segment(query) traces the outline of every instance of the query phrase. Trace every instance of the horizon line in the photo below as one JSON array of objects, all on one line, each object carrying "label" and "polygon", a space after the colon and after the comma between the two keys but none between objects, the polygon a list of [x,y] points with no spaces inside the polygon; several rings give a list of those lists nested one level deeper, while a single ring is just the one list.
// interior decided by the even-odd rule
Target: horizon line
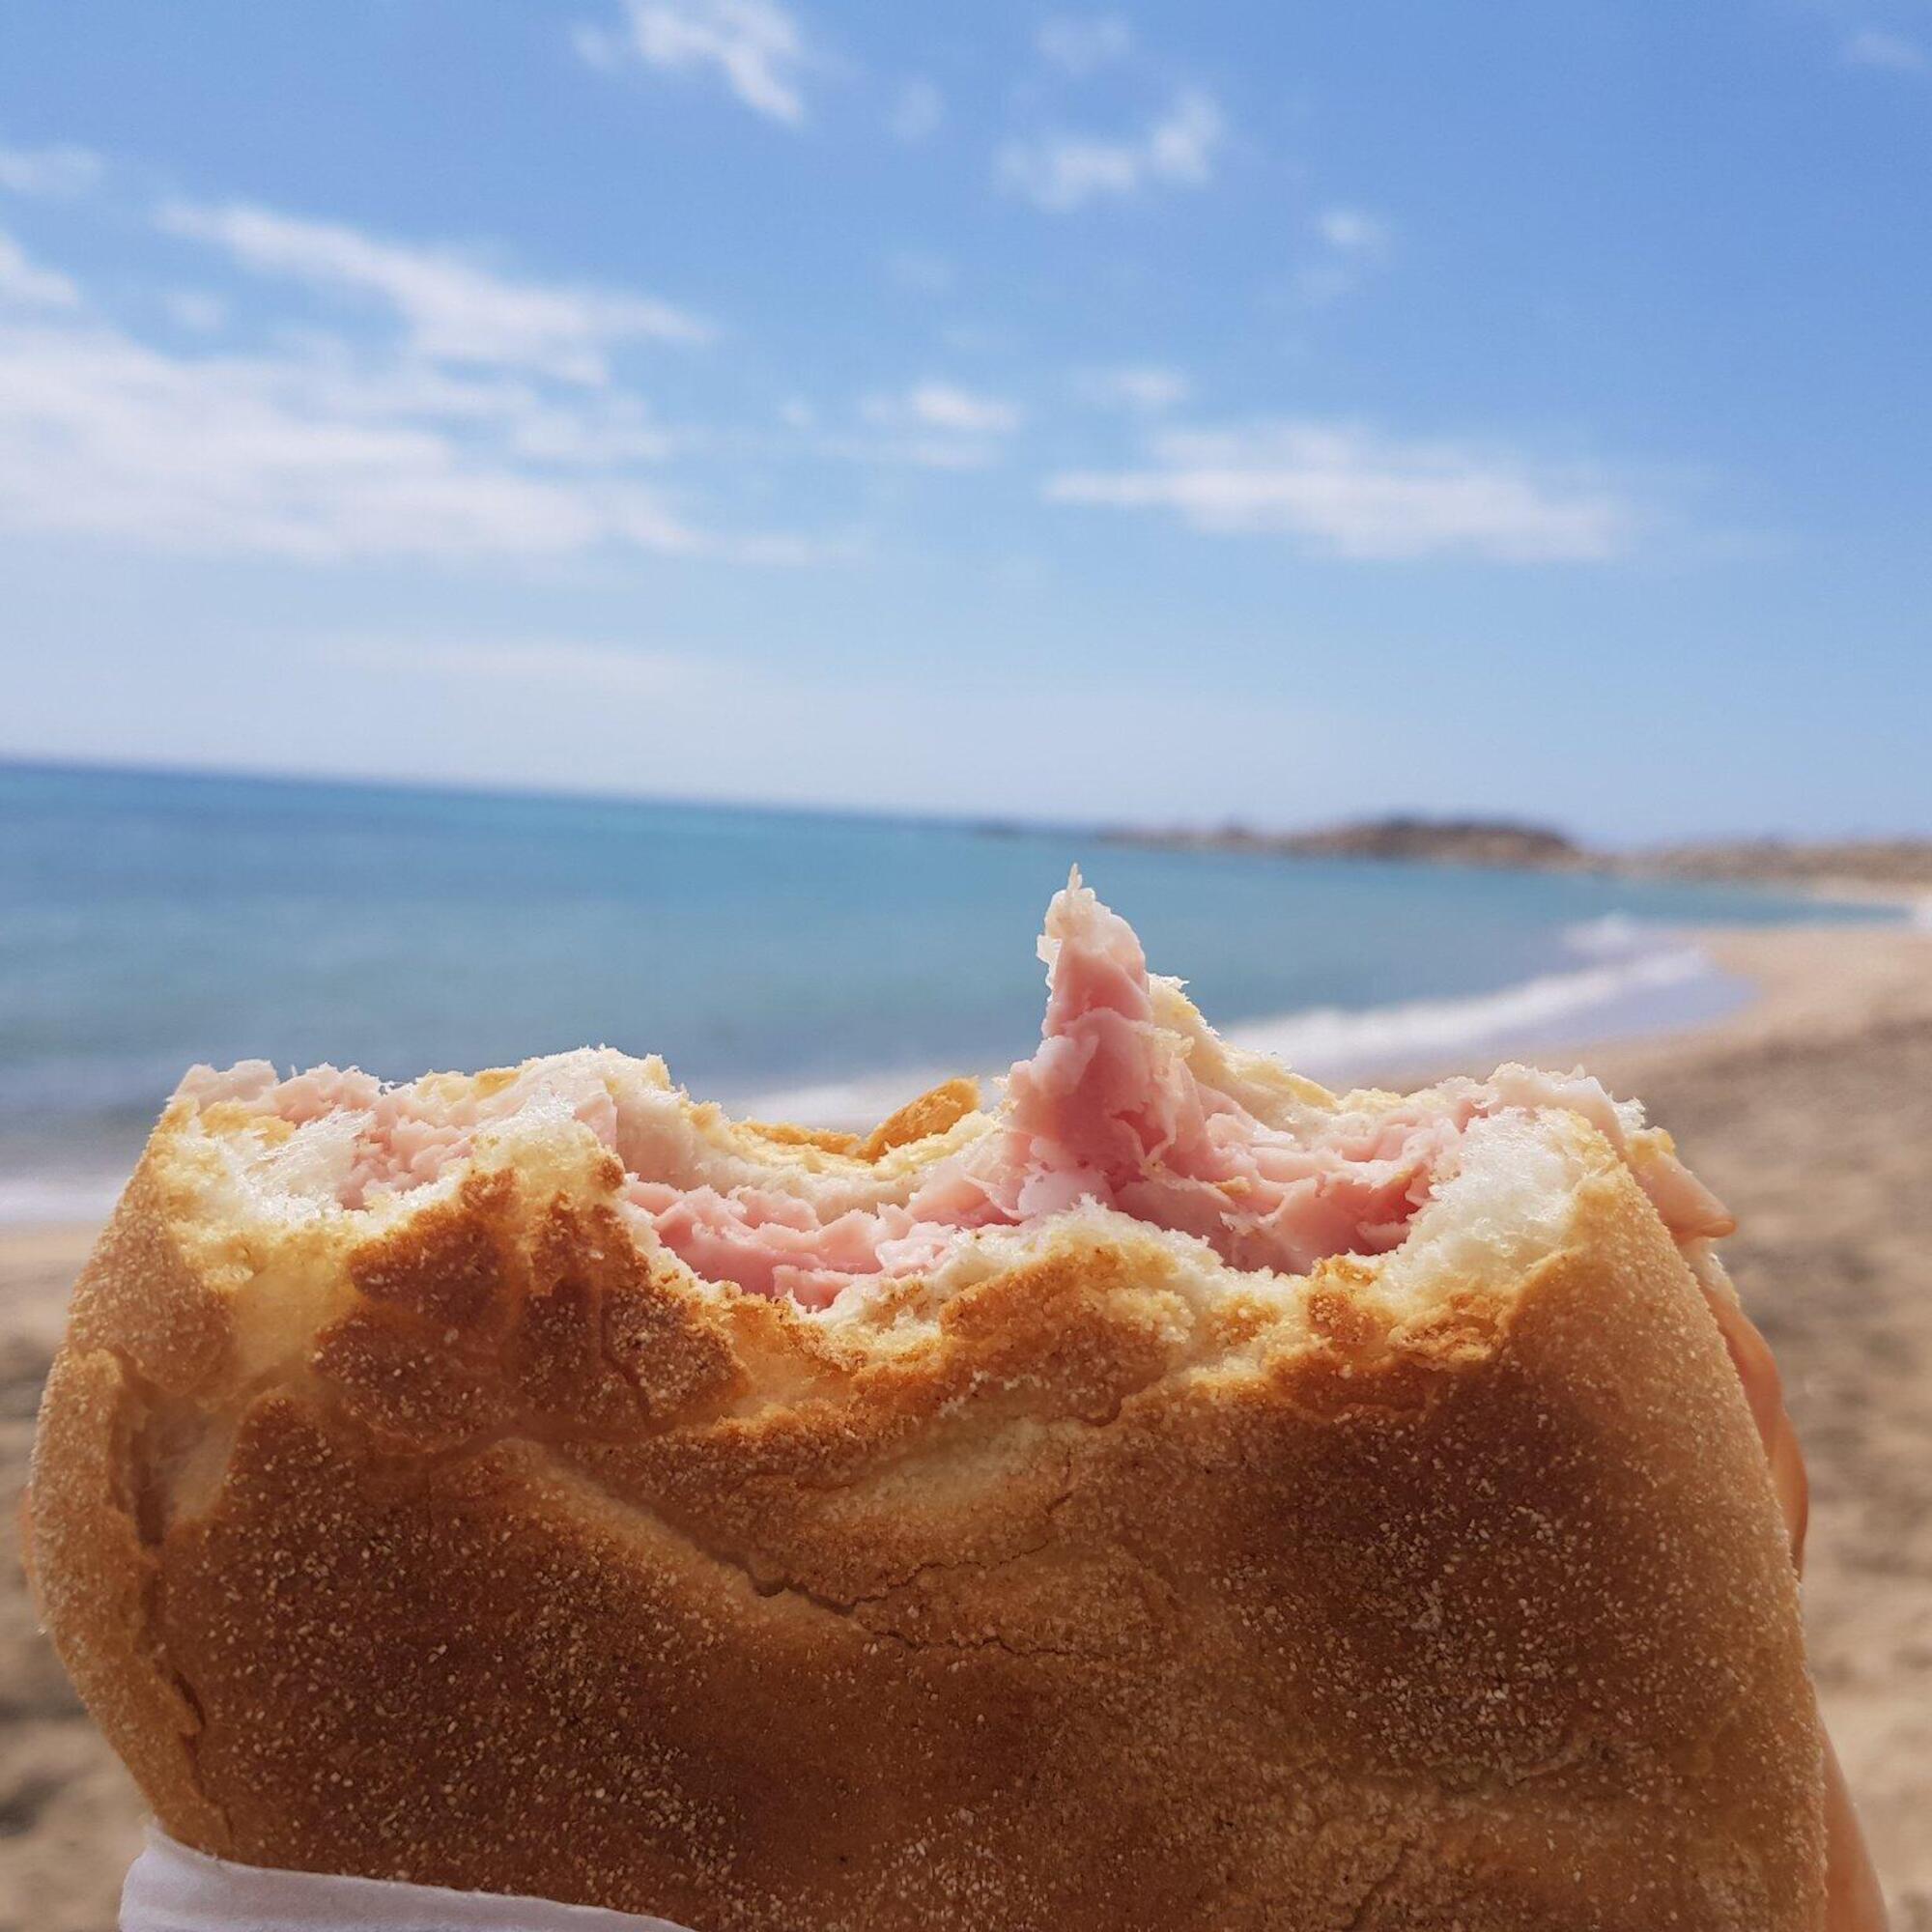
[{"label": "horizon line", "polygon": [[1411,819],[1428,826],[1471,822],[1518,832],[1553,833],[1569,840],[1586,858],[1616,859],[1679,848],[1762,844],[1798,846],[1922,843],[1932,840],[1932,829],[1798,831],[1766,829],[1677,834],[1667,838],[1610,842],[1580,838],[1563,824],[1512,813],[1395,804],[1340,817],[1287,825],[1224,814],[1189,819],[1088,818],[881,804],[815,802],[713,794],[616,790],[558,782],[431,778],[327,769],[43,753],[0,747],[0,772],[117,776],[194,782],[239,782],[504,801],[706,810],[755,816],[789,816],[944,828],[993,836],[1073,835],[1124,841],[1245,837],[1266,839],[1369,827]]},{"label": "horizon line", "polygon": [[806,802],[743,796],[612,790],[606,787],[577,787],[564,782],[526,782],[392,776],[364,772],[30,753],[0,748],[0,773],[120,776],[201,782],[234,782],[331,787],[336,789],[525,802],[700,809],[763,816],[786,815],[938,826],[995,834],[1075,833],[1094,837],[1127,829],[1127,822],[1024,816],[1010,813],[952,811],[935,808]]}]

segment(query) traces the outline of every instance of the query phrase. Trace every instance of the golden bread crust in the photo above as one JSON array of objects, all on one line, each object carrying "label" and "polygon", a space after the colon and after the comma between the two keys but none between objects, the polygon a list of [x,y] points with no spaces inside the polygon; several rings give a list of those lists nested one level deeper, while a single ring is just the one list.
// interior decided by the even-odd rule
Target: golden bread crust
[{"label": "golden bread crust", "polygon": [[[1322,1264],[1285,1321],[1278,1293],[1183,1294],[1171,1243],[1074,1234],[914,1315],[904,1294],[839,1322],[695,1281],[671,1261],[641,1256],[611,1207],[612,1174],[486,1170],[370,1240],[291,1236],[288,1254],[250,1255],[185,1234],[176,1135],[165,1122],[88,1269],[48,1395],[33,1482],[36,1560],[53,1636],[89,1705],[176,1837],[242,1860],[647,1910],[709,1932],[1339,1927],[1489,1932],[1814,1932],[1823,1922],[1820,1747],[1788,1554],[1749,1415],[1696,1282],[1633,1179],[1601,1144],[1563,1247],[1518,1280],[1470,1279],[1406,1321],[1347,1259]],[[299,1266],[314,1329],[266,1349],[236,1284]]]}]

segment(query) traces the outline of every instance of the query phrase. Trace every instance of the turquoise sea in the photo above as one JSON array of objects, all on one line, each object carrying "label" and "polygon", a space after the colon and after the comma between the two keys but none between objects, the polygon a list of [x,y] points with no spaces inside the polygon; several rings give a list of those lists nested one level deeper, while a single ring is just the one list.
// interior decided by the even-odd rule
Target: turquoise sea
[{"label": "turquoise sea", "polygon": [[1692,925],[1884,916],[1764,892],[1527,873],[1140,850],[1076,828],[1029,830],[709,806],[0,764],[0,1219],[26,1220],[98,1210],[184,1066],[259,1055],[291,1065],[331,1059],[400,1078],[430,1067],[476,1067],[593,1041],[667,1055],[674,1076],[699,1094],[841,1122],[891,1105],[929,1072],[995,1067],[1025,1052],[1037,1028],[1042,976],[1033,947],[1042,910],[1072,864],[1141,930],[1155,969],[1184,974],[1210,1019],[1294,1049],[1318,1075],[1547,1034],[1569,1038],[1708,1014],[1738,996],[1682,940]]}]

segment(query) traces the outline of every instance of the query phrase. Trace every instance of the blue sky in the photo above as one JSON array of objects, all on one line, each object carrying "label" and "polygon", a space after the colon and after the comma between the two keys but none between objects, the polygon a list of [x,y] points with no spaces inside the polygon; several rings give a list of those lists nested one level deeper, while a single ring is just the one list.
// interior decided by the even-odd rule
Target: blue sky
[{"label": "blue sky", "polygon": [[1519,811],[1620,839],[1711,831],[1932,829],[1932,8],[1924,0],[1239,5],[1095,12],[981,0],[971,9],[742,0],[338,0],[324,9],[65,0],[0,15],[0,751],[25,754],[1038,815],[1300,823],[1395,807]]}]

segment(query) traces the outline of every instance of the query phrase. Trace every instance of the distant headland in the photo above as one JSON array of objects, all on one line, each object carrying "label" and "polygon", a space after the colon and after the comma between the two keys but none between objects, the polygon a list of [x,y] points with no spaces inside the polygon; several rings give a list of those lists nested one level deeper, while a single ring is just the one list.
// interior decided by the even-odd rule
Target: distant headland
[{"label": "distant headland", "polygon": [[1102,836],[1110,842],[1183,850],[1224,851],[1300,858],[1367,860],[1605,873],[1632,876],[1795,884],[1821,890],[1856,889],[1907,894],[1932,890],[1932,838],[1803,841],[1772,838],[1704,841],[1625,850],[1593,849],[1555,827],[1514,819],[1402,813],[1362,819],[1298,832],[1269,832],[1236,823],[1215,827],[1113,827]]}]

